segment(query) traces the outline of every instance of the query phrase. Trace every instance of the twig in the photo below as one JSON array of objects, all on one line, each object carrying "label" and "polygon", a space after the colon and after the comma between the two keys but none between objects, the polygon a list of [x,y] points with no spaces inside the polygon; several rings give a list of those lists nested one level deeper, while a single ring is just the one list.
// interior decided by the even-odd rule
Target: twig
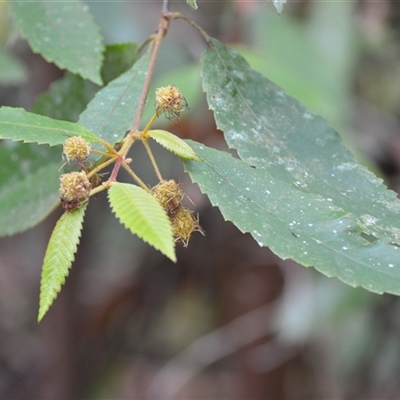
[{"label": "twig", "polygon": [[150,190],[146,184],[138,177],[125,161],[122,162],[122,167],[127,171],[136,182],[139,186],[140,186],[145,190],[149,192],[150,192]]},{"label": "twig", "polygon": [[159,179],[160,183],[163,179],[162,176],[155,159],[147,140],[142,140],[142,142],[147,152],[154,169],[158,179]]}]

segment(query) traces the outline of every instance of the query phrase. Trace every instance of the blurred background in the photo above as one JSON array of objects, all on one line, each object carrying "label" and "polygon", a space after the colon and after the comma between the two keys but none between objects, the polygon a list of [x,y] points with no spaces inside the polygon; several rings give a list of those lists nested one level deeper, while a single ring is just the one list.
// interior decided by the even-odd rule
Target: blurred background
[{"label": "blurred background", "polygon": [[[184,173],[179,159],[153,145],[164,175],[182,183],[207,235],[194,234],[187,248],[177,247],[178,261],[175,265],[124,229],[111,214],[104,195],[91,203],[86,216],[81,244],[66,284],[44,320],[37,324],[40,271],[47,242],[61,210],[54,211],[42,224],[24,233],[0,240],[0,399],[391,399],[400,398],[400,302],[396,296],[374,294],[354,288],[290,261],[283,261],[226,222]],[[183,1],[170,1],[170,11],[182,11],[201,25],[209,34],[240,51],[255,68],[315,112],[320,114],[337,130],[358,159],[383,178],[391,189],[400,191],[400,3],[395,1],[373,2],[363,0],[319,2],[303,0],[288,3],[280,16],[268,1],[197,1],[199,9],[194,12]],[[184,138],[190,138],[224,150],[223,134],[217,130],[201,89],[199,58],[206,45],[198,33],[184,21],[174,21],[163,43],[152,90],[161,85],[176,84],[190,103],[180,122],[161,121],[164,127]],[[64,73],[31,52],[12,24],[6,2],[0,3],[0,105],[33,108],[37,97]],[[107,43],[134,41],[140,43],[156,30],[162,2],[88,1]],[[133,155],[142,179],[152,184],[157,183],[141,148]],[[154,101],[150,98],[143,122],[154,112]]]}]

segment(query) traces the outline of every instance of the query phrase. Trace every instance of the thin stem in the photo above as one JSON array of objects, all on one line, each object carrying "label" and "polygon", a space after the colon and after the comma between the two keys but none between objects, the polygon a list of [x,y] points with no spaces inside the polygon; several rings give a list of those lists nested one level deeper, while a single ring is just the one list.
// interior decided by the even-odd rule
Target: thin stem
[{"label": "thin stem", "polygon": [[141,44],[137,50],[137,54],[140,54],[144,47],[149,43],[154,41],[155,40],[155,36],[157,35],[153,34],[151,35]]},{"label": "thin stem", "polygon": [[102,163],[88,173],[87,177],[89,178],[98,172],[106,167],[111,164],[118,159],[118,156],[113,156],[113,157]]},{"label": "thin stem", "polygon": [[150,192],[150,190],[147,186],[134,172],[124,160],[122,163],[122,167],[127,171],[139,186],[140,186],[147,191]]},{"label": "thin stem", "polygon": [[159,169],[153,154],[147,140],[143,140],[142,142],[144,146],[145,147],[150,159],[156,174],[160,182],[163,180],[162,176]]},{"label": "thin stem", "polygon": [[93,153],[101,155],[106,158],[110,158],[115,157],[115,156],[114,152],[113,154],[100,151],[100,150],[93,149],[92,148],[91,153]]},{"label": "thin stem", "polygon": [[108,189],[110,185],[106,183],[102,184],[103,185],[98,186],[91,190],[89,196],[92,196],[104,190]]},{"label": "thin stem", "polygon": [[170,20],[177,19],[182,19],[187,22],[200,32],[200,33],[206,41],[208,43],[210,42],[210,38],[208,34],[195,22],[194,21],[183,14],[179,12],[176,12],[172,13],[168,13],[167,15]]},{"label": "thin stem", "polygon": [[[135,118],[131,130],[125,138],[124,143],[118,153],[121,157],[125,157],[136,138],[137,133],[139,129],[140,121],[142,115],[154,70],[160,48],[161,42],[168,29],[169,23],[169,19],[167,15],[163,14],[160,19],[156,36],[155,37],[150,60],[142,90]],[[113,170],[111,178],[115,180],[121,165],[118,158]]]},{"label": "thin stem", "polygon": [[143,139],[147,139],[148,137],[147,133],[148,131],[151,127],[154,122],[157,118],[157,114],[156,112],[146,126],[141,134],[141,138]]},{"label": "thin stem", "polygon": [[159,51],[162,40],[168,29],[169,23],[168,17],[163,14],[160,19],[158,27],[156,36],[154,40],[154,46],[152,50],[151,58],[149,64],[141,95],[139,100],[139,104],[131,132],[136,132],[139,128],[140,120],[142,115],[150,85]]},{"label": "thin stem", "polygon": [[99,142],[112,154],[116,154],[116,152],[114,148],[105,140],[101,138],[99,138]]},{"label": "thin stem", "polygon": [[138,136],[138,132],[134,132],[130,131],[129,135],[126,137],[125,138],[121,147],[118,153],[119,154],[122,156],[125,156],[128,152],[135,140]]},{"label": "thin stem", "polygon": [[116,161],[113,170],[109,179],[109,183],[110,182],[116,181],[116,178],[119,170],[124,160],[122,156],[121,156],[116,159]]}]

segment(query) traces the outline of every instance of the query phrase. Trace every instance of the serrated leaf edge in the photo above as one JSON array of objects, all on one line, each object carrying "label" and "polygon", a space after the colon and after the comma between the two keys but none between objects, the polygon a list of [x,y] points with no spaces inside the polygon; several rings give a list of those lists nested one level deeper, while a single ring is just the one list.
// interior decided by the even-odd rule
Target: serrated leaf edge
[{"label": "serrated leaf edge", "polygon": [[[14,15],[14,20],[19,29],[22,38],[28,41],[29,45],[34,53],[39,54],[47,61],[56,65],[63,70],[69,71],[91,81],[96,84],[101,85],[103,84],[101,74],[101,67],[104,60],[104,46],[102,43],[103,49],[100,58],[100,62],[97,70],[95,76],[87,76],[83,75],[79,68],[73,68],[69,65],[68,67],[58,60],[57,57],[53,57],[47,54],[43,54],[42,50],[38,47],[36,43],[31,40],[30,34],[25,32],[25,30],[20,28],[17,23],[17,19]],[[93,15],[87,11],[83,11],[91,20],[98,34],[101,36],[100,29],[94,19]],[[77,3],[84,4],[82,1],[76,0]],[[14,13],[12,10],[12,14]]]},{"label": "serrated leaf edge", "polygon": [[[61,140],[54,141],[32,140],[28,138],[21,137],[17,138],[9,136],[4,136],[0,131],[0,139],[8,139],[14,141],[21,141],[24,143],[29,143],[46,144],[53,146],[62,144],[68,137],[79,136],[92,143],[97,142],[101,139],[91,131],[83,126],[73,122],[59,120],[33,113],[31,113],[22,108],[6,107],[0,107],[0,118],[1,116],[1,110],[14,110],[11,112],[20,112],[28,116],[44,122],[43,127],[36,124],[31,125],[27,123],[18,123],[1,120],[0,124],[17,126],[21,128],[22,127],[45,130],[47,129],[60,134],[66,137]],[[61,125],[65,125],[65,128],[53,128],[45,125],[46,121],[54,121]],[[83,130],[82,132],[74,131],[71,126],[76,126]]]},{"label": "serrated leaf edge", "polygon": [[193,148],[187,143],[177,136],[169,131],[157,129],[148,131],[148,135],[160,145],[169,151],[181,158],[191,160],[200,161],[201,159],[195,152]]},{"label": "serrated leaf edge", "polygon": [[[40,297],[38,319],[39,323],[50,308],[57,296],[69,273],[70,268],[75,258],[75,254],[80,240],[84,216],[87,205],[86,205],[75,211],[71,212],[65,212],[58,221],[51,235],[44,258],[42,269],[40,288]],[[55,270],[55,263],[59,269],[64,269],[58,277],[53,276],[60,272]],[[68,235],[72,229],[74,235],[75,236]],[[50,283],[48,275],[53,275]],[[75,219],[70,221],[73,216]]]},{"label": "serrated leaf edge", "polygon": [[[132,233],[136,235],[141,239],[159,251],[174,262],[176,262],[176,255],[173,246],[172,249],[172,253],[169,252],[168,249],[163,249],[163,248],[152,243],[145,238],[142,234],[135,231],[126,221],[123,215],[121,216],[120,210],[117,205],[115,208],[115,202],[113,199],[115,195],[113,192],[113,187],[116,187],[117,184],[119,188],[124,188],[124,185],[130,185],[123,183],[115,182],[112,186],[108,192],[108,197],[110,206],[113,212],[122,225]],[[155,204],[159,205],[161,212],[168,218],[164,210],[154,198]],[[172,233],[172,228],[171,231],[171,242],[173,242]],[[131,196],[130,191],[126,195]],[[134,185],[131,185],[137,188],[142,189]]]}]

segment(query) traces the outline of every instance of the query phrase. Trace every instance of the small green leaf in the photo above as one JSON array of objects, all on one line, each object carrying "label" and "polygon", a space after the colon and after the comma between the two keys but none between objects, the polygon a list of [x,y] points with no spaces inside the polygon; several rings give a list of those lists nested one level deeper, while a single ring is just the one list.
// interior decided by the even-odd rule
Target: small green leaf
[{"label": "small green leaf", "polygon": [[[291,258],[306,266],[312,266],[329,277],[337,277],[351,286],[361,286],[370,291],[377,293],[385,292],[400,295],[400,247],[384,234],[389,226],[373,214],[367,215],[353,213],[336,205],[334,199],[321,195],[304,192],[299,187],[283,182],[277,177],[262,169],[254,168],[227,153],[208,148],[203,145],[190,142],[194,149],[204,160],[200,163],[185,161],[186,170],[194,181],[199,183],[201,190],[209,196],[212,204],[219,207],[225,219],[231,221],[243,232],[249,232],[260,245],[270,247],[273,252],[283,259]],[[366,233],[374,225],[373,235]]]},{"label": "small green leaf", "polygon": [[3,51],[3,49],[0,49],[0,85],[14,85],[23,83],[26,80],[27,76],[26,70],[22,63],[11,55]]},{"label": "small green leaf", "polygon": [[283,9],[284,4],[288,1],[286,0],[272,0],[274,6],[278,13],[281,14],[281,13]]},{"label": "small green leaf", "polygon": [[87,205],[79,209],[72,212],[65,212],[58,221],[54,229],[49,242],[44,259],[42,270],[40,289],[40,301],[38,319],[39,323],[54,301],[61,289],[61,287],[64,283],[75,256],[80,239],[84,215]]},{"label": "small green leaf", "polygon": [[171,224],[170,221],[161,205],[145,190],[135,185],[122,183],[114,183],[109,190],[109,201],[113,211],[125,227],[175,262],[176,258]]},{"label": "small green leaf", "polygon": [[159,144],[171,152],[184,159],[190,159],[199,161],[200,159],[189,145],[177,136],[167,131],[163,130],[148,130],[148,135],[152,138]]},{"label": "small green leaf", "polygon": [[[47,92],[39,96],[36,103],[31,111],[35,113],[61,120],[74,122],[78,121],[80,115],[85,109],[100,87],[92,82],[84,79],[80,76],[67,72],[63,77],[52,84]],[[102,77],[105,85],[112,80],[131,68],[137,57],[136,51],[137,45],[133,43],[112,44],[106,47],[102,69]]]},{"label": "small green leaf", "polygon": [[28,112],[21,108],[0,107],[0,139],[10,139],[16,141],[21,141],[29,143],[47,144],[51,146],[62,144],[68,137],[75,136],[80,136],[90,142],[95,142],[99,140],[97,136],[83,127],[75,123],[57,120]]},{"label": "small green leaf", "polygon": [[186,0],[187,4],[194,10],[196,10],[198,7],[196,1],[197,0]]},{"label": "small green leaf", "polygon": [[11,1],[11,10],[15,21],[23,37],[27,39],[33,51],[39,53],[49,62],[54,62],[59,67],[78,74],[98,84],[102,83],[100,72],[103,48],[101,35],[87,5],[78,0],[66,3],[55,1],[38,0],[34,1],[27,0]]},{"label": "small green leaf", "polygon": [[132,68],[114,80],[108,85],[99,91],[88,105],[85,111],[80,115],[79,124],[94,132],[102,138],[112,144],[116,143],[124,137],[127,130],[131,128],[135,117],[140,97],[150,58],[148,52],[134,64]]}]

